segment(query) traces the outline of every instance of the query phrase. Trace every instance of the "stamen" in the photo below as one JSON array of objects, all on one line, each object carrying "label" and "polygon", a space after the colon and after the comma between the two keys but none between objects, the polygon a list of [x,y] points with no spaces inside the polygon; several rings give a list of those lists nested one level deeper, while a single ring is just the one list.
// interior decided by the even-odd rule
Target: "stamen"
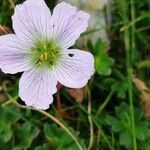
[{"label": "stamen", "polygon": [[37,62],[37,64],[41,66],[46,65],[49,67],[56,64],[57,61],[60,56],[60,48],[56,44],[55,42],[50,40],[51,41],[45,40],[40,40],[42,41],[37,41],[34,48],[32,48],[33,52],[34,52],[33,59],[33,60]]},{"label": "stamen", "polygon": [[48,53],[46,51],[44,54],[45,58],[43,59],[47,60],[48,58]]}]

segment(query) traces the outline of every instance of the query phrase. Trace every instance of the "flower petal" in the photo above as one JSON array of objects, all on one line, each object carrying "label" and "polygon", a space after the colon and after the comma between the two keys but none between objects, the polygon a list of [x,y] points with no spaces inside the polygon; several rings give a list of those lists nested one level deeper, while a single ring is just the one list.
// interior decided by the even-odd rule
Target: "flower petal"
[{"label": "flower petal", "polygon": [[44,1],[45,0],[26,0],[24,3],[16,6],[14,15],[12,16],[13,24],[13,28],[15,32],[18,36],[23,38],[26,40],[31,40],[31,41],[41,37],[47,37],[47,34],[49,34],[49,20],[51,16],[50,10],[49,9]]},{"label": "flower petal", "polygon": [[51,26],[53,26],[53,31],[52,36],[54,36],[59,43],[61,43],[62,48],[68,48],[75,44],[75,41],[79,38],[80,34],[86,31],[87,25],[88,27],[89,14],[86,13],[82,11],[76,11],[76,8],[71,5],[64,2],[63,2],[59,4],[55,7],[51,20]]},{"label": "flower petal", "polygon": [[36,107],[34,108],[41,109],[48,109],[50,104],[52,103],[53,99],[52,94],[53,94],[57,91],[56,87],[57,81],[54,76],[52,71],[50,71],[38,68],[34,67],[36,68],[31,69],[30,71],[24,72],[20,80],[19,85],[19,95],[24,102],[25,100],[26,105]]},{"label": "flower petal", "polygon": [[60,61],[58,66],[55,69],[55,75],[58,81],[62,84],[68,87],[73,88],[80,88],[86,85],[91,76],[93,75],[94,71],[94,59],[91,53],[79,50],[74,49],[70,49],[64,52],[66,53],[62,56],[62,57]]},{"label": "flower petal", "polygon": [[13,74],[24,71],[31,69],[34,64],[32,64],[30,58],[31,58],[31,54],[27,45],[26,47],[23,42],[19,39],[18,39],[16,35],[12,34],[7,34],[9,35],[0,36],[0,68],[1,68],[3,72]]}]

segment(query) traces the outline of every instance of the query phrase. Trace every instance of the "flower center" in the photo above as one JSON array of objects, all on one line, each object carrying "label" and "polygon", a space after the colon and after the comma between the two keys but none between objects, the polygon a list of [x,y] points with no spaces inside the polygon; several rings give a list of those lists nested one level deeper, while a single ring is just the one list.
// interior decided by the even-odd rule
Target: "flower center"
[{"label": "flower center", "polygon": [[37,65],[40,66],[46,66],[50,67],[54,65],[56,65],[56,62],[57,64],[59,57],[60,59],[61,53],[60,48],[54,41],[50,40],[40,40],[36,42],[35,43],[33,48],[32,46],[33,56],[33,61],[36,62]]}]

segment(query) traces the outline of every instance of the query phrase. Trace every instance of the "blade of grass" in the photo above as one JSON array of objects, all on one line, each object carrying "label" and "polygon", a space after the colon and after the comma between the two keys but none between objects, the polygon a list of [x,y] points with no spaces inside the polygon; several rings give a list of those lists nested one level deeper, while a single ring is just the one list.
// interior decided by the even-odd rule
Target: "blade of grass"
[{"label": "blade of grass", "polygon": [[[137,143],[136,138],[135,123],[134,113],[133,98],[133,87],[132,76],[133,76],[132,74],[132,58],[131,60],[130,62],[128,57],[128,66],[129,70],[128,74],[128,78],[129,82],[128,80],[130,86],[129,91],[130,107],[130,112],[132,124],[133,136],[134,150],[137,150]],[[134,51],[135,53],[136,49],[135,36],[135,24],[132,24],[131,29],[132,36],[131,37],[131,52],[132,52],[131,54],[132,56],[130,57],[133,58]],[[135,2],[134,0],[130,0],[131,4],[131,22],[135,22]],[[129,55],[129,52],[128,53]]]},{"label": "blade of grass", "polygon": [[90,126],[90,136],[88,150],[91,150],[93,145],[94,139],[94,132],[93,134],[94,130],[93,127],[93,123],[91,113],[92,102],[91,101],[91,95],[90,90],[87,86],[88,100],[88,118]]},{"label": "blade of grass", "polygon": [[[137,145],[135,129],[134,113],[133,98],[133,92],[132,75],[132,58],[133,52],[135,49],[135,34],[134,36],[135,29],[134,24],[132,24],[131,29],[131,35],[132,33],[131,42],[131,48],[130,45],[130,30],[128,28],[125,30],[124,31],[124,39],[126,55],[126,63],[128,78],[128,93],[130,105],[130,113],[132,129],[133,141],[133,149],[136,150],[137,150]],[[128,14],[127,16],[127,11],[129,7],[130,6],[127,6],[124,0],[121,0],[120,7],[121,5],[121,10],[122,12],[124,25],[126,25],[129,23]],[[130,0],[131,4],[131,18],[132,20],[130,21],[134,22],[135,21],[134,12],[133,13],[134,9],[134,1],[132,0]]]}]

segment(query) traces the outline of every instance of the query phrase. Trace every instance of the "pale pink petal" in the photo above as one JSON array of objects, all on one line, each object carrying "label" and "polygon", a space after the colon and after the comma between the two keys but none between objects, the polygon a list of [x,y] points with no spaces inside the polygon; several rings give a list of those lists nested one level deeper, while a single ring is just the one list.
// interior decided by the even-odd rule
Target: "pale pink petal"
[{"label": "pale pink petal", "polygon": [[26,105],[34,107],[38,109],[48,109],[50,104],[54,101],[53,100],[52,94],[53,94],[57,91],[56,87],[57,81],[54,76],[52,71],[48,70],[46,70],[39,68],[36,67],[26,72],[24,72],[20,80],[19,85],[19,95],[24,102],[25,100]]},{"label": "pale pink petal", "polygon": [[24,3],[16,6],[14,14],[12,17],[13,24],[13,28],[15,32],[17,35],[25,40],[30,40],[30,41],[41,38],[42,37],[46,38],[49,33],[50,28],[49,30],[50,25],[49,21],[51,16],[50,10],[49,9],[44,1],[45,0],[26,0]]},{"label": "pale pink petal", "polygon": [[60,44],[62,48],[68,48],[75,44],[75,41],[79,38],[80,34],[86,31],[88,24],[89,16],[90,15],[82,11],[77,11],[76,8],[71,5],[64,2],[63,2],[59,4],[55,7],[52,17],[51,22],[51,28],[53,27],[52,33],[51,34]]},{"label": "pale pink petal", "polygon": [[29,46],[25,46],[24,44],[16,35],[12,34],[7,34],[9,35],[0,36],[0,67],[4,73],[8,73],[13,74],[20,72],[22,72],[28,70],[32,68],[34,64],[31,63],[31,52],[28,47]]},{"label": "pale pink petal", "polygon": [[66,51],[65,52],[65,53],[60,60],[60,61],[56,68],[55,69],[55,75],[58,81],[62,84],[68,87],[73,88],[80,88],[86,85],[91,76],[93,75],[94,71],[94,59],[91,53],[79,50],[74,49],[70,49]]}]

